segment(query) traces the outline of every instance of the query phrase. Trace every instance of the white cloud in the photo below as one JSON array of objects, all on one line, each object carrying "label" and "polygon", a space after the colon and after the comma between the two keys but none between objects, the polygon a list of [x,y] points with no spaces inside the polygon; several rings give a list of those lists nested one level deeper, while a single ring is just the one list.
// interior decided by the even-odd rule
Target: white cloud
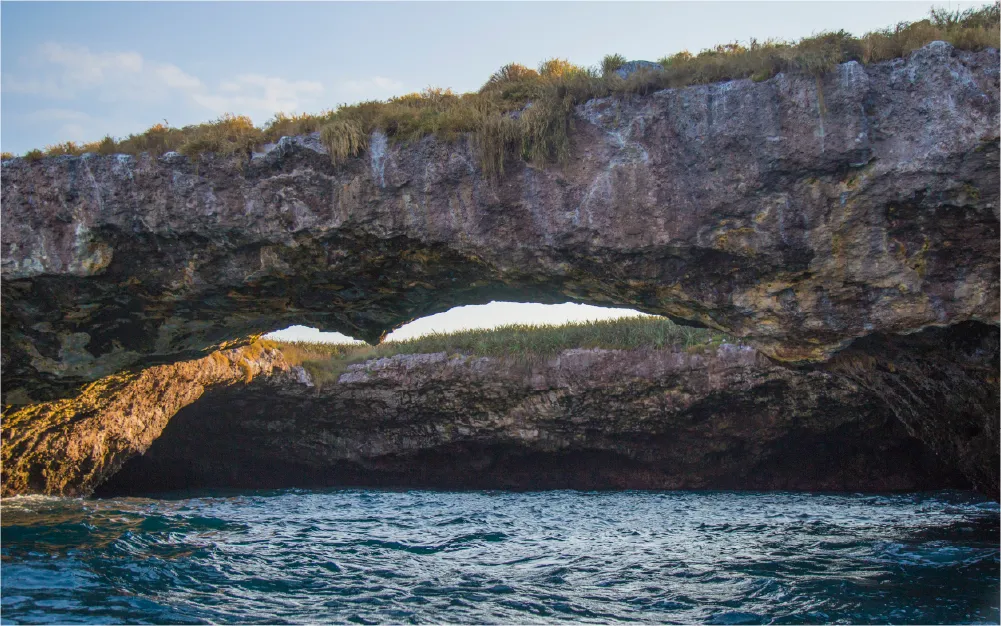
[{"label": "white cloud", "polygon": [[[72,100],[85,96],[104,102],[161,102],[171,97],[180,97],[217,114],[229,112],[250,115],[256,119],[265,119],[279,111],[298,111],[317,106],[316,98],[324,92],[324,86],[317,81],[295,80],[257,74],[244,74],[221,82],[216,89],[210,88],[204,81],[173,64],[151,61],[136,52],[94,52],[85,47],[77,47],[48,42],[39,48],[31,78],[23,78],[18,72],[4,72],[2,89],[7,93],[31,94],[55,99]],[[50,116],[57,109],[49,109]]]},{"label": "white cloud", "polygon": [[[4,73],[1,79],[4,94],[25,94],[52,100],[53,106],[17,116],[20,123],[46,124],[50,128],[60,128],[59,137],[75,141],[94,140],[110,131],[120,136],[127,117],[131,128],[141,123],[133,119],[131,112],[157,107],[167,110],[169,100],[189,103],[206,111],[205,117],[231,113],[248,115],[259,124],[278,112],[318,111],[338,102],[387,98],[404,92],[404,82],[383,76],[343,81],[328,91],[320,81],[299,80],[253,73],[240,74],[210,83],[174,64],[148,59],[133,51],[95,51],[85,47],[49,42],[39,47],[24,66]],[[90,115],[74,109],[76,104],[102,102],[100,114]],[[58,101],[73,103],[68,106],[57,106]]]},{"label": "white cloud", "polygon": [[324,93],[324,87],[320,82],[303,80],[291,81],[277,77],[272,77],[256,74],[246,74],[221,83],[215,93],[207,92],[193,93],[191,96],[194,101],[218,114],[237,111],[263,112],[269,115],[281,111],[300,111],[316,103],[314,96]]},{"label": "white cloud", "polygon": [[60,136],[65,138],[65,141],[82,142],[93,139],[93,138],[89,132],[89,125],[87,126],[77,123],[69,123],[61,125]]},{"label": "white cloud", "polygon": [[396,95],[401,95],[404,88],[404,83],[400,81],[380,76],[375,76],[370,78],[362,80],[351,80],[342,82],[339,86],[343,91],[347,92],[360,99],[380,99]]},{"label": "white cloud", "polygon": [[156,68],[155,73],[165,85],[172,88],[184,90],[194,90],[202,87],[202,82],[197,78],[186,73],[176,66],[169,64],[165,64]]}]

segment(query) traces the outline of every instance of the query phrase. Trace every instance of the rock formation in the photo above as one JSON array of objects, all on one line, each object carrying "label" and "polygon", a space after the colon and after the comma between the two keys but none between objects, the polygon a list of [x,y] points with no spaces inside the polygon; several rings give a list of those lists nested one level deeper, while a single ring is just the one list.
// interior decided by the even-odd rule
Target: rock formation
[{"label": "rock formation", "polygon": [[[498,299],[622,305],[732,332],[774,359],[792,364],[820,363],[846,347],[884,360],[898,357],[909,363],[915,407],[957,407],[953,389],[926,384],[932,361],[912,358],[906,334],[955,325],[973,343],[996,337],[999,314],[999,51],[963,52],[937,41],[903,59],[863,67],[852,61],[821,77],[783,75],[758,83],[747,80],[661,91],[651,95],[593,100],[577,107],[573,158],[567,167],[536,167],[511,160],[499,180],[482,175],[470,140],[447,144],[432,137],[408,144],[392,144],[376,133],[365,155],[335,168],[315,137],[290,138],[250,158],[93,156],[7,161],[3,164],[2,265],[3,402],[26,404],[72,395],[89,382],[127,370],[201,357],[265,331],[301,323],[372,340],[408,320],[455,306]],[[936,448],[950,461],[980,468],[970,475],[978,487],[998,497],[997,428],[980,431],[995,445],[942,444]],[[973,386],[998,394],[997,351],[955,365]],[[908,424],[920,436],[953,437],[934,414],[929,428]],[[983,423],[998,416],[981,413],[959,421]],[[973,403],[968,411],[991,410],[990,403]],[[878,386],[888,379],[870,376],[864,379]]]},{"label": "rock formation", "polygon": [[160,490],[196,487],[394,486],[444,488],[580,488],[890,490],[965,486],[960,473],[950,470],[859,387],[822,372],[803,372],[776,365],[746,346],[724,345],[703,350],[569,350],[549,359],[518,360],[438,354],[399,355],[350,366],[337,382],[316,389],[302,368],[279,369],[246,385],[218,387],[179,412],[144,456],[136,456],[97,491],[101,495],[146,494]]},{"label": "rock formation", "polygon": [[289,368],[279,351],[254,344],[245,348],[221,351],[199,360],[152,367],[141,372],[112,375],[89,385],[76,397],[21,407],[6,407],[3,418],[3,434],[0,450],[0,495],[7,496],[30,493],[71,496],[89,495],[95,487],[109,478],[129,459],[146,451],[179,409],[198,399],[206,389],[250,382],[255,376]]}]

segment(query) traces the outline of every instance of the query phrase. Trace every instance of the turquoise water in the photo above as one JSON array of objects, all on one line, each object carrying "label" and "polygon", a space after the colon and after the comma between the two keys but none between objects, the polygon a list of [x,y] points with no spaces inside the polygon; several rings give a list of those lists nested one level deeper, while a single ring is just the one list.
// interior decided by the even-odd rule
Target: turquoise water
[{"label": "turquoise water", "polygon": [[999,619],[999,508],[970,494],[844,495],[782,493],[678,492],[427,492],[282,490],[232,493],[166,494],[164,499],[126,498],[97,500],[21,497],[2,502],[2,622],[7,623],[241,622],[468,623],[606,622],[619,621],[732,624],[747,623],[996,623]]}]

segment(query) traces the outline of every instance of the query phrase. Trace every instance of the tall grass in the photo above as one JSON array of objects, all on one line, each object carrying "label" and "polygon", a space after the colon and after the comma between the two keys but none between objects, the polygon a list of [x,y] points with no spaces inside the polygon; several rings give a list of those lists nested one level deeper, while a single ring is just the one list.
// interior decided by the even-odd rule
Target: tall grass
[{"label": "tall grass", "polygon": [[678,325],[665,318],[644,316],[611,320],[553,325],[509,325],[487,330],[470,330],[429,335],[407,340],[386,342],[376,346],[364,344],[331,344],[307,342],[274,342],[290,363],[300,365],[308,369],[317,385],[336,380],[350,364],[400,354],[438,353],[499,357],[524,361],[533,361],[550,357],[572,348],[632,349],[678,347],[692,350],[716,346],[725,340],[736,341],[721,332]]},{"label": "tall grass", "polygon": [[[644,94],[660,89],[739,79],[765,80],[781,72],[820,76],[842,62],[855,61],[866,64],[902,57],[934,40],[945,40],[960,49],[973,50],[999,46],[1001,14],[998,1],[977,9],[950,12],[934,8],[927,19],[893,26],[856,37],[844,31],[826,32],[794,42],[774,40],[724,44],[693,54],[685,51],[660,59],[661,70],[642,69],[622,79],[614,72],[626,62],[621,55],[607,55],[599,68],[582,68],[562,59],[547,59],[535,70],[516,64],[506,65],[492,75],[478,92],[460,94],[436,88],[389,99],[344,106],[315,115],[279,113],[260,129],[244,116],[227,115],[208,123],[177,128],[159,123],[142,133],[117,140],[110,137],[82,145],[69,142],[47,147],[44,156],[88,153],[160,154],[177,150],[192,157],[209,152],[226,155],[245,154],[282,136],[319,132],[335,165],[364,152],[369,135],[379,129],[396,142],[413,141],[432,134],[451,142],[469,135],[479,154],[481,166],[488,175],[500,175],[509,159],[521,159],[540,164],[566,162],[570,157],[574,106],[590,99],[617,94]],[[34,150],[25,157],[36,160],[43,154]]]}]

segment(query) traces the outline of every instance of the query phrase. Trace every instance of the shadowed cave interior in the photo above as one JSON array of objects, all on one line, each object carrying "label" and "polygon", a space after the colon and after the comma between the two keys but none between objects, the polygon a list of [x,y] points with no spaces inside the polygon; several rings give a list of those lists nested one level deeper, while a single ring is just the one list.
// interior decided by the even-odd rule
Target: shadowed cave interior
[{"label": "shadowed cave interior", "polygon": [[[803,417],[783,415],[800,402],[805,389],[775,379],[743,392],[713,393],[682,413],[650,412],[639,427],[608,426],[538,418],[543,437],[523,439],[485,429],[443,443],[431,436],[484,410],[478,403],[449,406],[430,400],[407,412],[387,412],[382,390],[343,391],[344,385],[320,391],[279,389],[258,383],[213,389],[176,414],[145,454],[134,457],[93,493],[98,497],[154,494],[177,490],[231,488],[358,487],[454,489],[683,489],[885,491],[971,487],[968,480],[940,460],[925,444],[911,436],[894,413],[877,401],[843,405],[822,395]],[[598,406],[623,390],[593,389]],[[357,393],[347,405],[337,399],[347,393]]]}]

